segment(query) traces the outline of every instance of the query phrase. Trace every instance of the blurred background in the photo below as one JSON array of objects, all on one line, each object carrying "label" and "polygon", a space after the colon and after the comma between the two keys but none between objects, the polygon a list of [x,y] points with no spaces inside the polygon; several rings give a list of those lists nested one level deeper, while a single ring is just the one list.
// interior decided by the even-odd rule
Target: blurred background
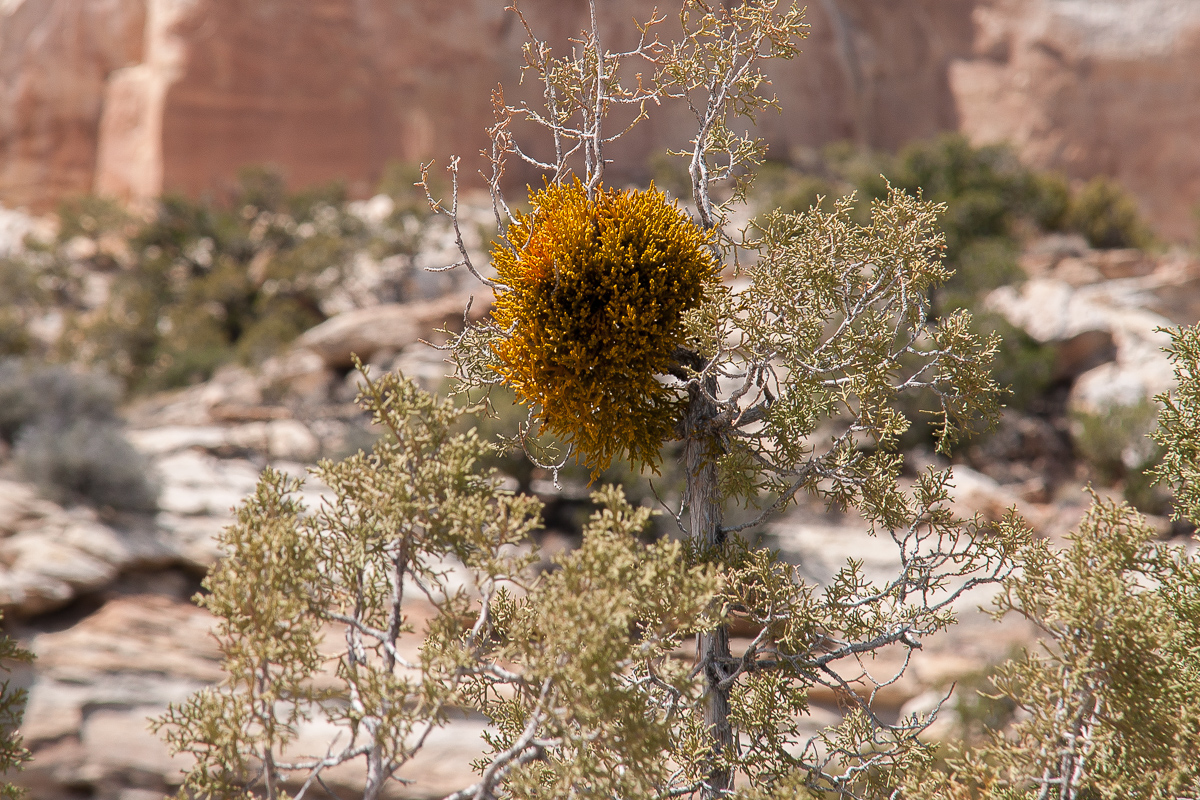
[{"label": "blurred background", "polygon": [[[492,209],[476,180],[498,82],[509,102],[539,99],[535,86],[520,84],[524,28],[499,0],[0,0],[0,600],[7,628],[39,656],[14,676],[31,693],[23,730],[35,761],[18,778],[38,798],[152,799],[173,790],[184,767],[146,728],[146,718],[221,676],[206,614],[188,602],[218,554],[214,539],[267,463],[301,476],[309,463],[368,447],[374,436],[356,407],[351,352],[378,369],[401,369],[437,389],[449,368],[427,344],[445,324],[459,324],[472,286],[456,274],[424,271],[457,260],[452,233],[412,185],[430,159],[433,190],[443,194],[449,156],[463,157],[465,239],[485,263]],[[1061,538],[1085,510],[1085,484],[1138,506],[1167,538],[1193,532],[1170,519],[1171,495],[1145,477],[1159,456],[1147,437],[1172,378],[1161,328],[1200,320],[1200,0],[812,0],[802,56],[767,67],[782,113],[764,112],[756,128],[771,148],[744,218],[778,207],[796,211],[854,190],[862,210],[891,183],[948,205],[943,227],[956,277],[936,295],[938,313],[968,306],[982,329],[1002,334],[997,377],[1012,388],[1000,426],[954,451],[960,511],[996,517],[1015,504],[1043,536]],[[990,666],[1028,639],[1028,631],[968,614],[945,643],[928,643],[913,668],[881,701],[895,714],[929,710],[955,680],[956,696],[935,735],[968,737],[1011,712],[975,695]],[[894,566],[854,516],[804,505],[760,535],[822,582],[850,555],[883,572]],[[688,110],[667,104],[608,151],[612,184],[661,187],[686,199],[684,163],[664,154],[690,138]],[[568,472],[560,483],[513,455],[496,461],[514,485],[547,501],[545,552],[571,547],[589,510],[586,472]],[[451,725],[415,766],[413,796],[431,796],[465,786],[480,720]],[[601,24],[607,47],[626,47],[656,6],[668,17],[660,35],[673,36],[676,2],[600,0]],[[586,0],[529,0],[520,7],[539,35],[562,48],[586,23]],[[618,467],[605,474],[642,502],[678,504],[680,481],[668,452],[664,474],[651,481]],[[917,425],[904,443],[913,469],[938,461],[929,431]],[[514,162],[505,180],[512,199],[539,177]],[[813,698],[816,723],[837,714],[836,698]],[[502,405],[494,430],[509,430],[521,414]],[[352,793],[354,775],[325,777]],[[530,150],[546,153],[550,142],[531,137]],[[322,731],[303,731],[320,750]]]}]

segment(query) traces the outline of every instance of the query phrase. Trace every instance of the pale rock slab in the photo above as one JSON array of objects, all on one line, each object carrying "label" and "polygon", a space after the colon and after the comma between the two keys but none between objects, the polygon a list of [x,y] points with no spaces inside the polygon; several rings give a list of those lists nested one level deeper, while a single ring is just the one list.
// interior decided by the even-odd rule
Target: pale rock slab
[{"label": "pale rock slab", "polygon": [[304,424],[295,419],[277,419],[264,422],[259,421],[230,426],[205,425],[201,426],[172,425],[131,431],[127,435],[136,448],[147,455],[162,456],[190,449],[217,450],[228,448],[258,451],[273,459],[311,461],[320,453],[321,443]]},{"label": "pale rock slab", "polygon": [[183,782],[184,773],[195,763],[189,754],[171,754],[162,740],[149,729],[149,719],[162,714],[166,708],[154,705],[137,705],[127,708],[98,708],[90,712],[83,721],[80,738],[84,753],[85,763],[77,773],[79,779],[90,782],[101,782],[114,773],[118,775],[132,771],[147,773],[160,777],[167,786],[176,786]]},{"label": "pale rock slab", "polygon": [[26,527],[31,523],[56,513],[60,509],[54,503],[40,498],[32,484],[16,481],[0,480],[0,536],[7,535]]},{"label": "pale rock slab", "polygon": [[28,531],[9,538],[0,545],[0,561],[5,562],[11,571],[17,573],[32,573],[65,583],[75,592],[94,591],[112,582],[117,577],[117,569],[114,565],[34,531]]},{"label": "pale rock slab", "polygon": [[127,519],[119,525],[103,524],[92,509],[81,507],[66,509],[37,497],[32,485],[0,481],[0,564],[0,605],[22,616],[36,615],[60,607],[80,595],[100,590],[112,583],[122,571],[133,569],[155,569],[184,559],[169,537],[143,518]]},{"label": "pale rock slab", "polygon": [[[1008,286],[995,290],[986,298],[986,304],[1040,341],[1065,346],[1080,345],[1086,337],[1090,339],[1094,350],[1112,348],[1113,361],[1095,366],[1076,378],[1070,402],[1071,409],[1093,413],[1113,405],[1131,405],[1171,389],[1175,384],[1172,367],[1163,349],[1169,345],[1172,320],[1151,309],[1159,305],[1155,292],[1165,290],[1169,276],[1111,280],[1079,287],[1052,278],[1035,278],[1018,287]],[[1083,352],[1086,348],[1076,347],[1081,351],[1071,356],[1078,365],[1096,362],[1095,352]]]},{"label": "pale rock slab", "polygon": [[328,393],[329,387],[336,374],[327,368],[324,360],[317,352],[301,347],[294,347],[284,354],[269,359],[261,365],[261,372],[264,385],[274,387],[284,387],[289,391],[301,397],[319,397]]},{"label": "pale rock slab", "polygon": [[196,450],[184,450],[160,459],[157,464],[163,479],[163,489],[159,504],[161,510],[179,515],[228,517],[245,496],[253,492],[258,480],[260,469],[246,459],[221,459]]},{"label": "pale rock slab", "polygon": [[472,316],[478,320],[491,306],[480,296],[472,302],[469,297],[455,294],[437,300],[400,304],[382,304],[339,314],[304,333],[296,342],[296,346],[320,355],[328,369],[346,369],[352,365],[352,356],[357,355],[365,364],[382,352],[397,353],[422,339],[432,338],[436,329],[446,325],[452,330],[460,327],[469,302]]},{"label": "pale rock slab", "polygon": [[21,731],[36,758],[17,780],[39,794],[71,785],[94,788],[158,786],[160,796],[178,782],[190,759],[171,756],[163,742],[148,729],[149,718],[161,715],[169,705],[222,678],[216,641],[210,635],[215,619],[194,605],[159,596],[141,595],[118,597],[67,630],[35,634],[28,646],[36,654],[27,710]]}]

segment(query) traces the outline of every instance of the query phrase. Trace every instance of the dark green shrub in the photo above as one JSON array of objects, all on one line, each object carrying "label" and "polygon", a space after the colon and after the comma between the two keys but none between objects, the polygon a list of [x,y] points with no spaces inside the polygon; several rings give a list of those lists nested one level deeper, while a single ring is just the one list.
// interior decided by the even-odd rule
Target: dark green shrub
[{"label": "dark green shrub", "polygon": [[1009,147],[1002,145],[973,147],[962,134],[948,134],[930,141],[911,144],[902,151],[888,176],[898,185],[913,193],[920,190],[927,199],[947,203],[947,212],[941,223],[947,238],[947,257],[955,263],[970,244],[980,238],[1013,237],[1018,221],[1027,220],[1049,231],[1059,226],[1066,207],[1066,184],[1056,176],[1040,176],[1023,166]]},{"label": "dark green shrub", "polygon": [[873,199],[884,199],[887,195],[887,177],[895,172],[895,158],[882,153],[860,150],[847,141],[828,145],[822,153],[826,165],[825,170],[842,182],[844,189],[841,194],[856,191],[859,197],[858,209],[860,221],[864,223],[869,219],[869,201]]},{"label": "dark green shrub", "polygon": [[1004,729],[1013,719],[1018,708],[1011,698],[995,695],[994,688],[995,666],[990,667],[956,678],[955,687],[954,709],[957,725],[956,737],[959,741],[973,743],[984,742],[992,732]]},{"label": "dark green shrub", "polygon": [[1158,408],[1149,400],[1130,406],[1114,406],[1101,413],[1073,413],[1075,446],[1078,454],[1091,466],[1099,479],[1110,484],[1124,477],[1127,471],[1150,460],[1154,451],[1154,444],[1149,438],[1157,423]]},{"label": "dark green shrub", "polygon": [[1065,177],[1057,173],[1048,173],[1029,171],[1026,176],[1027,185],[1025,214],[1043,231],[1048,232],[1062,231],[1066,226],[1071,202],[1070,188]]},{"label": "dark green shrub", "polygon": [[[376,193],[388,195],[395,204],[395,215],[409,215],[424,219],[432,214],[425,190],[417,184],[422,181],[422,165],[418,162],[392,160],[387,163],[382,173],[376,188]],[[442,170],[434,168],[428,170],[425,177],[428,183],[430,194],[439,199],[445,196],[449,189]]]},{"label": "dark green shrub", "polygon": [[1094,248],[1121,248],[1144,247],[1150,244],[1152,237],[1141,218],[1135,200],[1115,182],[1102,176],[1091,180],[1072,202],[1067,222],[1071,228],[1084,236]]},{"label": "dark green shrub", "polygon": [[59,224],[58,238],[64,242],[79,236],[95,239],[106,233],[128,233],[135,221],[128,211],[119,203],[113,199],[91,195],[85,195],[67,199],[61,202],[57,208]]},{"label": "dark green shrub", "polygon": [[372,248],[372,235],[361,220],[346,211],[345,187],[335,183],[289,194],[278,174],[262,168],[243,171],[240,187],[224,206],[171,196],[160,201],[155,216],[130,238],[133,264],[116,277],[110,302],[103,312],[71,333],[70,343],[138,390],[154,390],[206,380],[223,362],[259,362],[326,317],[320,303],[343,282],[356,252],[373,249],[386,256],[409,243],[406,239]]},{"label": "dark green shrub", "polygon": [[758,198],[758,205],[765,210],[781,210],[787,213],[803,213],[822,199],[821,207],[826,210],[832,210],[834,199],[842,195],[844,187],[834,179],[822,174],[813,174],[780,162],[769,161],[760,166],[755,183],[755,193]]},{"label": "dark green shrub", "polygon": [[1018,265],[1019,236],[1030,229],[1059,230],[1066,222],[1070,194],[1066,181],[1060,175],[1034,172],[1023,166],[1009,146],[997,145],[975,147],[961,134],[948,134],[932,140],[910,144],[896,156],[861,151],[848,142],[827,146],[815,164],[807,164],[803,170],[770,163],[764,165],[757,187],[769,207],[803,212],[821,195],[828,199],[853,192],[857,194],[856,216],[865,223],[871,200],[887,197],[889,183],[947,206],[938,224],[946,237],[945,257],[957,274],[938,291],[936,299],[939,314],[974,305],[979,297],[998,286],[1019,282],[1024,276]]},{"label": "dark green shrub", "polygon": [[[1039,412],[1038,402],[1053,385],[1055,349],[1039,342],[998,314],[982,312],[973,315],[971,328],[975,334],[984,338],[995,336],[998,343],[992,362],[991,376],[1005,392],[1003,402],[1006,408],[1024,412]],[[924,391],[900,398],[898,406],[913,423],[901,440],[901,447],[906,449],[919,445],[932,446],[936,440],[935,415],[939,400],[933,392]],[[962,444],[982,444],[993,432],[983,424],[973,427],[976,437]]]},{"label": "dark green shrub", "polygon": [[837,194],[836,188],[829,182],[821,178],[809,176],[802,176],[777,195],[773,206],[788,213],[802,213],[819,204],[822,209],[829,210],[833,209],[833,201]]},{"label": "dark green shrub", "polygon": [[0,357],[26,354],[32,343],[27,327],[31,314],[45,304],[47,292],[38,284],[36,272],[25,258],[11,257],[0,258],[0,298],[4,298],[0,310]]},{"label": "dark green shrub", "polygon": [[648,160],[647,167],[654,185],[661,190],[668,192],[675,198],[689,198],[691,194],[691,182],[687,167],[687,163],[681,158],[664,153],[657,153]]},{"label": "dark green shrub", "polygon": [[234,202],[243,208],[250,207],[254,211],[246,216],[262,211],[280,211],[286,199],[286,184],[282,175],[277,168],[265,165],[257,165],[243,168],[239,173],[238,187],[234,194]]},{"label": "dark green shrub", "polygon": [[[74,198],[61,204],[59,239],[0,262],[0,336],[0,356],[27,354],[39,344],[28,335],[30,321],[52,308],[66,314],[65,334],[50,348],[56,359],[94,363],[138,391],[175,387],[207,379],[218,366],[233,361],[254,363],[271,355],[344,304],[344,297],[330,307],[330,299],[343,289],[360,253],[379,259],[416,255],[430,212],[410,173],[399,179],[392,212],[383,219],[363,216],[347,202],[345,186],[335,182],[290,193],[278,172],[262,167],[242,171],[239,185],[220,201],[162,197],[149,220],[132,216],[111,201],[93,197]],[[108,301],[98,310],[83,304],[84,276],[96,269],[113,275]],[[382,299],[397,301],[407,297],[407,269],[392,264],[380,290]],[[80,237],[92,240],[91,255],[81,256],[72,250]]]},{"label": "dark green shrub", "polygon": [[1157,485],[1154,474],[1162,460],[1163,448],[1149,437],[1157,427],[1159,408],[1155,403],[1147,400],[1131,406],[1114,406],[1101,413],[1077,413],[1073,415],[1075,448],[1079,456],[1089,465],[1097,479],[1108,484],[1122,482],[1124,499],[1131,505],[1146,513],[1159,514],[1170,513],[1171,495],[1167,488]]},{"label": "dark green shrub", "polygon": [[69,308],[76,304],[81,288],[81,276],[71,269],[68,262],[51,251],[37,249],[0,258],[0,357],[29,355],[38,350],[40,344],[30,332],[31,323],[51,309]]},{"label": "dark green shrub", "polygon": [[1044,396],[1054,382],[1055,348],[1037,341],[1022,329],[1015,326],[999,314],[984,312],[974,318],[976,330],[983,335],[994,334],[999,338],[1000,344],[993,361],[993,375],[997,383],[1009,391],[1005,402],[1007,407],[1022,411],[1035,411],[1036,401]]},{"label": "dark green shrub", "polygon": [[1019,245],[1013,238],[1005,236],[971,238],[963,243],[954,264],[955,273],[945,285],[937,290],[935,297],[938,310],[944,314],[962,307],[973,307],[980,297],[1001,286],[1020,283],[1025,276],[1018,263]]}]

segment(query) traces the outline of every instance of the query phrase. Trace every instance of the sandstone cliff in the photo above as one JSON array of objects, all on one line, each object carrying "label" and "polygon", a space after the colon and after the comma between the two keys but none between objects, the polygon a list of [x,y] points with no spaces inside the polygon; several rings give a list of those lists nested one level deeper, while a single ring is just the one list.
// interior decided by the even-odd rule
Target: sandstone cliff
[{"label": "sandstone cliff", "polygon": [[[490,117],[489,92],[499,82],[519,96],[518,52],[524,32],[498,0],[310,0],[306,2],[215,0],[8,0],[0,5],[0,203],[43,209],[68,194],[94,190],[134,200],[167,191],[220,193],[243,164],[276,163],[296,185],[344,177],[357,195],[369,192],[388,160],[444,159],[451,152],[472,159],[485,142],[482,131]],[[764,114],[759,126],[780,158],[839,139],[887,149],[945,130],[962,129],[977,141],[1012,140],[1030,162],[1082,179],[1099,173],[1116,176],[1132,189],[1159,230],[1175,239],[1191,232],[1190,208],[1200,197],[1200,5],[1192,0],[820,0],[809,5],[811,35],[798,59],[772,68],[783,115]],[[670,109],[626,139],[613,155],[629,169],[613,178],[638,178],[647,154],[687,140],[683,109]],[[583,24],[585,1],[532,0],[522,5],[547,38],[560,45]],[[607,36],[650,14],[654,0],[610,0],[602,4]]]},{"label": "sandstone cliff", "polygon": [[1144,214],[1161,233],[1176,240],[1191,235],[1196,225],[1192,210],[1200,200],[1200,4],[1191,0],[994,0],[975,9],[976,33],[972,58],[952,62],[948,78],[963,129],[974,141],[1011,141],[1031,165],[1058,170],[1077,180],[1101,174],[1116,177],[1138,197]]}]

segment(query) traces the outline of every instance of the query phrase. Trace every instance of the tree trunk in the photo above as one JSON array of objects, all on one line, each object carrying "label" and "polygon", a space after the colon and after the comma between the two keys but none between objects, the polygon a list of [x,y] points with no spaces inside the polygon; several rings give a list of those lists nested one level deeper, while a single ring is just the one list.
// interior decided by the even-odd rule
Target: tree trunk
[{"label": "tree trunk", "polygon": [[[691,536],[701,552],[711,551],[724,545],[720,504],[717,499],[717,459],[721,451],[721,443],[713,427],[716,408],[712,401],[694,385],[690,390],[689,402],[684,423],[684,459],[687,477],[687,495]],[[705,722],[711,734],[715,754],[730,753],[734,750],[733,732],[729,720],[729,691],[720,686],[730,657],[728,627],[723,625],[714,630],[702,633],[697,641],[699,662],[706,682],[705,705]],[[714,764],[709,773],[707,784],[702,793],[703,798],[719,798],[732,788],[733,777],[731,769]],[[715,396],[715,380],[710,379],[705,388]]]}]

